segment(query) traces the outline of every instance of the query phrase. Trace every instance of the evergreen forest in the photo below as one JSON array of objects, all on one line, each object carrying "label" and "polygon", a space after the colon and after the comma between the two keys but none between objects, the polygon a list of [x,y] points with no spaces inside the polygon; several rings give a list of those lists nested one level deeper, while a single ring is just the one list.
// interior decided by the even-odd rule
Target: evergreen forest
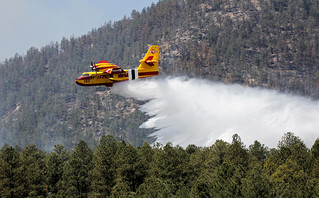
[{"label": "evergreen forest", "polygon": [[198,147],[194,145],[190,145],[186,148],[174,146],[170,143],[163,145],[158,144],[151,146],[147,143],[139,147],[135,147],[123,141],[118,141],[110,135],[102,136],[96,149],[91,149],[85,141],[79,141],[73,152],[69,152],[61,145],[55,145],[54,150],[48,154],[32,143],[23,148],[4,145],[0,151],[0,197],[164,197],[290,197],[319,197],[319,138],[309,151],[301,139],[289,132],[284,135],[276,148],[270,149],[256,140],[249,148],[244,145],[239,136],[234,134],[231,144],[218,139],[211,147]]},{"label": "evergreen forest", "polygon": [[[81,73],[89,70],[88,66],[91,60],[105,60],[125,68],[133,68],[138,66],[138,62],[152,43],[160,46],[160,75],[183,75],[251,86],[258,86],[290,92],[317,99],[319,95],[319,0],[249,0],[245,1],[231,0],[161,0],[140,11],[133,10],[130,16],[125,16],[122,20],[106,22],[103,26],[95,28],[80,37],[63,38],[61,41],[48,44],[39,49],[32,47],[23,55],[17,54],[0,64],[0,146],[5,150],[16,145],[26,149],[33,143],[37,148],[52,151],[56,145],[63,145],[68,152],[74,150],[80,140],[84,140],[91,148],[97,148],[102,137],[110,134],[117,140],[127,142],[135,147],[142,146],[146,140],[150,145],[155,139],[149,137],[153,130],[139,129],[139,125],[148,118],[139,109],[141,102],[115,95],[107,87],[79,87],[73,82]],[[13,155],[22,157],[24,150],[12,149]],[[176,151],[187,152],[180,148],[171,148]],[[127,187],[124,182],[118,188]],[[40,159],[45,155],[39,151]],[[158,185],[165,184],[159,181]],[[136,152],[136,148],[131,148]]]}]

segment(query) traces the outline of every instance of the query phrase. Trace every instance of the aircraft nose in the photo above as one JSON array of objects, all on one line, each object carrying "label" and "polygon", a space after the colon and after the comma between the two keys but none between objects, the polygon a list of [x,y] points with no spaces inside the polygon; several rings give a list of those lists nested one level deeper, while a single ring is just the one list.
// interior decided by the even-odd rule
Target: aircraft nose
[{"label": "aircraft nose", "polygon": [[81,85],[78,80],[77,78],[75,81],[77,85]]},{"label": "aircraft nose", "polygon": [[79,78],[75,80],[76,84],[83,86],[86,84],[85,81],[85,80],[91,78],[87,76],[82,77],[84,76],[80,77]]}]

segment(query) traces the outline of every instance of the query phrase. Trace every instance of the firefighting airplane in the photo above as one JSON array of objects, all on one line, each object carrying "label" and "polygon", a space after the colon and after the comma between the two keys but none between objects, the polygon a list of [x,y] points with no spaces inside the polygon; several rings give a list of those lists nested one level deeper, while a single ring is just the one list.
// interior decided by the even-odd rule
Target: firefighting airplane
[{"label": "firefighting airplane", "polygon": [[136,69],[130,69],[124,70],[118,66],[115,65],[105,60],[100,61],[95,65],[91,60],[91,66],[92,72],[86,72],[82,74],[83,75],[74,81],[79,85],[84,86],[93,86],[104,85],[108,87],[112,87],[113,83],[129,80],[133,80],[158,75],[158,68],[159,50],[159,46],[154,45],[150,47],[145,56],[141,61],[140,59],[140,66]]}]

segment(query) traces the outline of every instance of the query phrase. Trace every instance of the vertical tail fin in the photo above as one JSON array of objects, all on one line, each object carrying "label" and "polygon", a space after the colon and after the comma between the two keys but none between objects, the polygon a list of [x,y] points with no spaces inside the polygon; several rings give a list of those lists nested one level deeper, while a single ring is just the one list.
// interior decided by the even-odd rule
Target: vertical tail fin
[{"label": "vertical tail fin", "polygon": [[140,64],[138,68],[138,74],[140,78],[147,77],[151,76],[158,75],[158,70],[159,52],[159,47],[158,45],[154,45],[150,47],[145,56],[141,61],[140,59]]}]

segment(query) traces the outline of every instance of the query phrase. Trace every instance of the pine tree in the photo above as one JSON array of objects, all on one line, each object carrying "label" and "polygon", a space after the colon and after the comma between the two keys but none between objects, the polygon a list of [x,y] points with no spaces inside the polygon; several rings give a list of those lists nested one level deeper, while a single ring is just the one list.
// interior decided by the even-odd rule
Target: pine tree
[{"label": "pine tree", "polygon": [[216,185],[216,181],[211,177],[211,174],[205,174],[207,175],[202,175],[195,181],[194,182],[191,188],[191,192],[190,193],[191,197],[203,197],[201,198],[207,197],[205,198],[213,197],[217,195],[218,195],[216,189],[214,185]]},{"label": "pine tree", "polygon": [[319,197],[319,139],[317,139],[312,147],[310,151],[309,158],[307,164],[308,165],[307,172],[309,176],[309,178],[306,185],[307,187],[308,196],[311,197]]},{"label": "pine tree", "polygon": [[126,144],[123,140],[119,145],[117,151],[115,160],[116,168],[116,183],[124,183],[129,185],[130,189],[130,191],[136,191],[136,190],[138,183],[136,176],[137,167],[136,166],[137,156],[137,152],[135,148],[131,145]]},{"label": "pine tree", "polygon": [[55,145],[54,150],[54,151],[47,155],[46,158],[46,174],[48,189],[49,192],[55,194],[58,192],[58,187],[57,185],[60,180],[61,182],[63,171],[65,164],[69,158],[69,154],[64,148],[62,145]]},{"label": "pine tree", "polygon": [[137,190],[137,193],[136,193],[138,197],[148,198],[149,197],[155,197],[162,198],[171,197],[173,196],[172,189],[172,184],[169,182],[165,182],[161,179],[160,178],[150,177],[151,178],[147,178],[145,182],[141,185],[139,187]]},{"label": "pine tree", "polygon": [[300,165],[298,165],[296,161],[289,159],[285,162],[285,163],[279,166],[276,170],[271,176],[271,181],[274,186],[271,196],[276,197],[303,197],[306,193],[305,189],[307,177],[303,169]]},{"label": "pine tree", "polygon": [[115,184],[116,174],[115,160],[116,154],[118,148],[118,144],[116,140],[112,136],[108,135],[109,136],[102,136],[102,137],[94,155],[94,160],[93,158],[94,166],[92,173],[92,196],[101,197],[105,197],[110,196],[112,189]]},{"label": "pine tree", "polygon": [[270,177],[270,180],[274,186],[271,193],[272,196],[281,196],[285,197],[296,196],[301,196],[305,194],[307,175],[305,169],[307,166],[307,161],[309,154],[307,148],[301,139],[297,137],[292,133],[288,131],[282,138],[278,145],[278,150],[273,153],[267,160],[265,165],[265,169]]},{"label": "pine tree", "polygon": [[126,198],[134,197],[135,193],[133,192],[132,191],[129,183],[121,180],[117,180],[115,187],[114,185],[111,192],[111,198],[117,198],[121,197]]},{"label": "pine tree", "polygon": [[157,148],[153,156],[152,162],[150,166],[150,176],[157,178],[167,184],[171,184],[172,183],[175,188],[173,192],[175,193],[176,190],[183,185],[188,182],[188,178],[189,176],[187,170],[188,158],[187,154],[183,148],[179,146],[173,147],[171,143],[167,143],[163,148]]},{"label": "pine tree", "polygon": [[222,164],[218,168],[217,174],[219,183],[218,187],[222,186],[221,196],[228,196],[239,197],[243,196],[242,191],[242,180],[248,168],[248,152],[240,138],[236,133],[233,137],[232,144],[227,147],[225,158]]},{"label": "pine tree", "polygon": [[147,143],[145,142],[143,146],[139,147],[137,150],[137,159],[135,165],[136,170],[135,174],[136,180],[136,186],[134,187],[135,189],[143,183],[148,176],[149,174],[148,172],[150,168],[150,164],[152,161],[154,153],[154,151],[151,146]]},{"label": "pine tree", "polygon": [[92,161],[93,157],[93,153],[86,143],[81,140],[75,149],[74,153],[70,155],[70,160],[68,160],[63,173],[61,184],[60,184],[62,189],[59,193],[68,197],[70,196],[79,197],[88,197],[88,193],[90,192],[91,180],[89,173],[93,166]]},{"label": "pine tree", "polygon": [[45,153],[41,150],[38,149],[36,145],[32,144],[27,146],[22,150],[21,157],[22,166],[21,166],[23,173],[24,188],[25,188],[24,196],[44,196],[46,193],[46,188],[45,167]]},{"label": "pine tree", "polygon": [[20,153],[16,151],[16,149],[10,146],[6,145],[4,145],[0,151],[0,197],[8,197],[12,198],[17,197],[22,197],[24,196],[23,191],[24,193],[23,180],[23,173],[21,167]]},{"label": "pine tree", "polygon": [[268,172],[269,175],[273,174],[279,166],[283,164],[289,159],[296,162],[297,164],[303,168],[305,168],[307,164],[307,160],[309,155],[308,149],[307,148],[303,142],[299,137],[294,136],[294,134],[290,132],[289,132],[283,135],[282,140],[278,143],[278,150],[275,150],[273,154],[270,156],[266,162],[265,167]]},{"label": "pine tree", "polygon": [[270,195],[270,182],[263,168],[268,155],[268,151],[267,147],[266,147],[257,141],[255,141],[254,144],[249,146],[249,152],[248,150],[249,158],[249,168],[246,173],[245,176],[242,180],[242,192],[243,196],[248,197],[269,197]]}]

